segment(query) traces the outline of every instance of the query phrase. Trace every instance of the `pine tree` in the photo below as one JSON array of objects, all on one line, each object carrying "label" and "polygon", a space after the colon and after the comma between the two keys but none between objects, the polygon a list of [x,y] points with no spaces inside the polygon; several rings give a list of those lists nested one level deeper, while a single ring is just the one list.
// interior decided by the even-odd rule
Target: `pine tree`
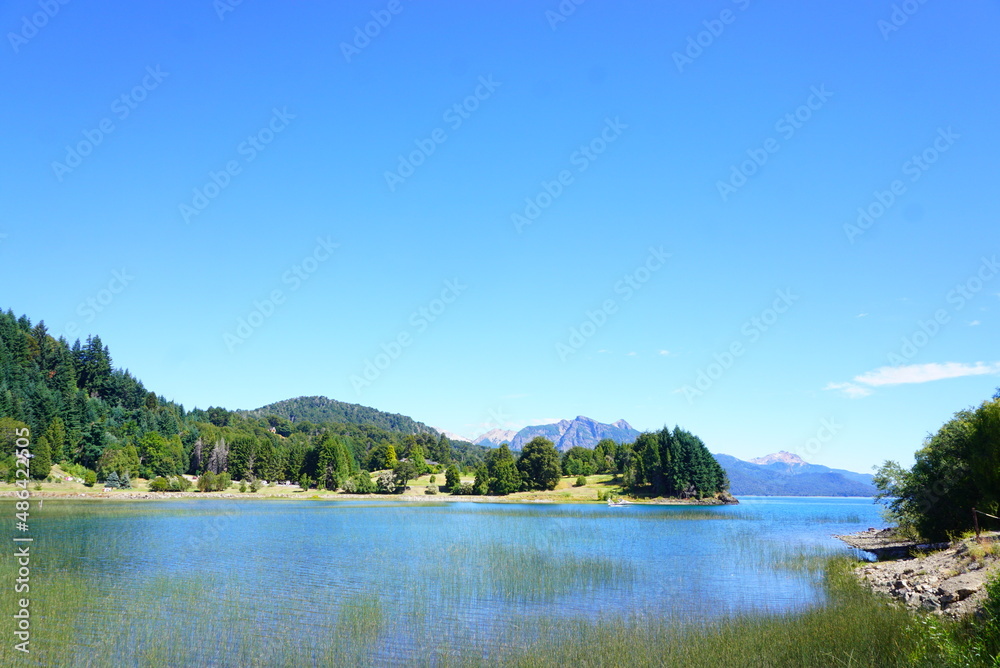
[{"label": "pine tree", "polygon": [[49,441],[51,452],[51,457],[53,461],[62,461],[70,459],[69,455],[66,451],[67,443],[66,431],[64,422],[61,417],[57,416],[49,423],[44,435]]},{"label": "pine tree", "polygon": [[30,477],[37,480],[42,480],[48,477],[52,464],[50,446],[48,441],[43,434],[35,442],[31,448],[32,456],[29,463]]}]

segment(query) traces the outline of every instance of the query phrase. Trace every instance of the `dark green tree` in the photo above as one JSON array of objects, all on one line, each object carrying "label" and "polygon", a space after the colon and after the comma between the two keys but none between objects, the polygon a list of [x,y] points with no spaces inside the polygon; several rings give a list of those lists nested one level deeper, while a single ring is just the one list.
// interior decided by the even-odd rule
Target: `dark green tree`
[{"label": "dark green tree", "polygon": [[561,464],[559,454],[552,442],[542,437],[536,437],[525,444],[518,460],[517,466],[526,488],[537,490],[550,490],[555,489],[561,476]]},{"label": "dark green tree", "polygon": [[488,493],[492,495],[507,495],[520,490],[522,485],[522,477],[512,454],[505,442],[498,448],[491,450],[487,457],[486,465],[488,472]]},{"label": "dark green tree", "polygon": [[31,448],[32,457],[29,461],[30,478],[37,480],[42,480],[48,477],[52,464],[49,441],[43,434],[35,442]]}]

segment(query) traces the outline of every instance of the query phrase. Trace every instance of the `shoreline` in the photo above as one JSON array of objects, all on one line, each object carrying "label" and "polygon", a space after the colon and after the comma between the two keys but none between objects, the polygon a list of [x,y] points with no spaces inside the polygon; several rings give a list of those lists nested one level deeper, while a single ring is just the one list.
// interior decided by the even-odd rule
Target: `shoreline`
[{"label": "shoreline", "polygon": [[[456,495],[444,493],[433,495],[415,493],[403,494],[357,494],[300,492],[266,494],[233,492],[157,492],[134,490],[110,492],[61,492],[42,490],[31,492],[30,499],[125,501],[155,501],[191,499],[260,500],[325,501],[379,500],[397,502],[434,504],[444,502],[583,505],[606,505],[606,501],[574,499],[494,496]],[[734,505],[739,504],[715,499],[691,500],[683,499],[658,498],[654,499],[629,500],[629,505],[670,505],[702,507]],[[2,497],[16,497],[17,491],[0,491]]]}]

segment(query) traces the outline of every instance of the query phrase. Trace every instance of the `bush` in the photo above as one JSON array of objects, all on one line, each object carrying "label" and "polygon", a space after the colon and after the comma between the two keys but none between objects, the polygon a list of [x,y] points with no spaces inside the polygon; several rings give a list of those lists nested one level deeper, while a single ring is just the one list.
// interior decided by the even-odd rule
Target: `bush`
[{"label": "bush", "polygon": [[167,491],[169,484],[166,478],[159,476],[149,481],[149,490],[153,492],[163,492]]},{"label": "bush", "polygon": [[196,485],[198,490],[203,493],[213,491],[215,490],[216,482],[216,476],[212,471],[207,471],[198,478]]},{"label": "bush", "polygon": [[428,485],[428,486],[425,491],[425,494],[431,495],[435,495],[438,494],[438,487],[435,485]]},{"label": "bush", "polygon": [[396,478],[392,471],[382,471],[378,476],[375,483],[377,493],[388,494],[394,493],[396,490]]},{"label": "bush", "polygon": [[215,481],[215,491],[224,491],[228,489],[231,484],[231,477],[228,472],[224,472],[217,475]]},{"label": "bush", "polygon": [[247,490],[247,486],[245,481],[241,481],[239,487],[239,491],[244,494]]},{"label": "bush", "polygon": [[579,475],[576,479],[574,486],[579,487],[585,486],[587,483],[587,478],[583,475]]},{"label": "bush", "polygon": [[179,492],[187,491],[191,487],[192,483],[188,479],[183,476],[177,475],[179,476],[173,476],[168,479],[168,491]]},{"label": "bush", "polygon": [[472,495],[475,493],[474,489],[474,485],[471,483],[458,483],[458,484],[451,486],[451,495]]},{"label": "bush", "polygon": [[83,474],[84,485],[89,487],[93,487],[97,481],[97,477],[95,472],[88,470]]},{"label": "bush", "polygon": [[298,483],[300,487],[303,491],[307,491],[310,487],[311,483],[309,476],[305,473],[303,473],[300,478]]},{"label": "bush", "polygon": [[116,472],[112,471],[107,477],[104,482],[104,487],[115,489],[120,487],[121,485],[119,477]]},{"label": "bush", "polygon": [[429,482],[430,484],[434,484],[436,481],[436,476],[432,474],[429,478]]},{"label": "bush", "polygon": [[250,486],[250,492],[255,493],[261,489],[262,485],[261,481],[255,478],[251,481]]},{"label": "bush", "polygon": [[121,489],[131,489],[132,487],[131,480],[127,472],[121,475],[119,480]]},{"label": "bush", "polygon": [[377,491],[375,482],[373,482],[368,472],[366,471],[361,471],[350,479],[355,489],[355,493],[362,494],[371,494]]}]

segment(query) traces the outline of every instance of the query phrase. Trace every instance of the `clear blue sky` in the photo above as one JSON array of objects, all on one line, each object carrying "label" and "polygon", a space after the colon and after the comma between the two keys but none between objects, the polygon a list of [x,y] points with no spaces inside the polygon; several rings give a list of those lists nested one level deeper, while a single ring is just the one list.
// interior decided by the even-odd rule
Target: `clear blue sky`
[{"label": "clear blue sky", "polygon": [[[1000,382],[1000,277],[988,261],[1000,255],[996,208],[1000,106],[996,2],[912,3],[913,15],[893,14],[893,3],[585,2],[563,18],[555,0],[484,3],[188,1],[57,5],[17,0],[0,9],[0,69],[5,91],[0,163],[2,304],[73,338],[96,332],[110,346],[115,364],[128,368],[157,392],[188,407],[251,408],[292,396],[319,394],[397,412],[464,435],[583,414],[606,422],[624,418],[642,430],[679,424],[702,436],[712,450],[748,458],[784,448],[826,465],[865,470],[889,457],[908,463],[922,439],[958,410],[990,397]],[[857,227],[859,207],[878,214]]]}]

